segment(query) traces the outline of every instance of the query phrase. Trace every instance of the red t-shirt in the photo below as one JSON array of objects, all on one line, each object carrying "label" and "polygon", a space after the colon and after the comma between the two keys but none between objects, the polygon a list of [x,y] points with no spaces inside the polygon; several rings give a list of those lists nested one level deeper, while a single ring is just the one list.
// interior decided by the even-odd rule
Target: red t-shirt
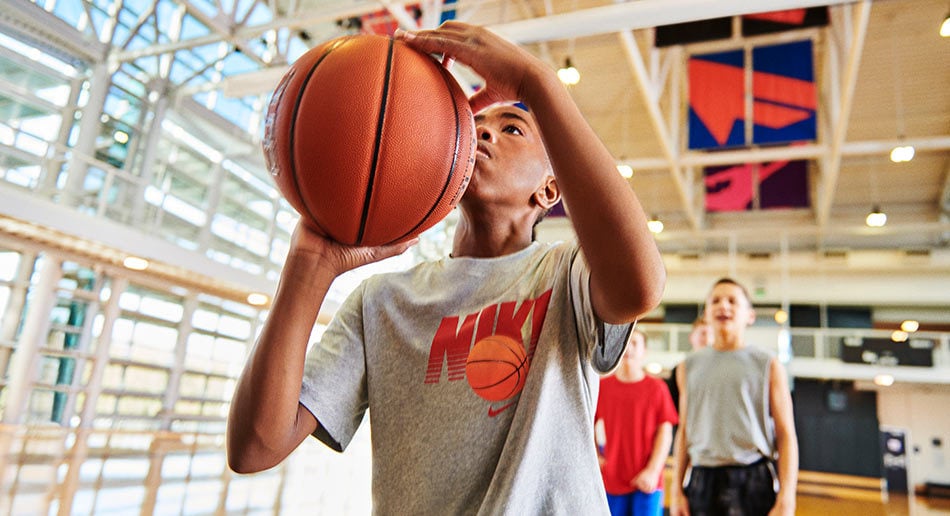
[{"label": "red t-shirt", "polygon": [[[678,424],[677,413],[673,405],[668,388],[662,380],[649,376],[638,382],[626,383],[619,380],[613,375],[601,379],[595,420],[603,420],[606,439],[603,452],[606,462],[602,470],[606,491],[613,495],[629,494],[636,489],[630,483],[647,464],[653,449],[657,429],[663,423]],[[663,476],[659,475],[658,490],[663,488]]]}]

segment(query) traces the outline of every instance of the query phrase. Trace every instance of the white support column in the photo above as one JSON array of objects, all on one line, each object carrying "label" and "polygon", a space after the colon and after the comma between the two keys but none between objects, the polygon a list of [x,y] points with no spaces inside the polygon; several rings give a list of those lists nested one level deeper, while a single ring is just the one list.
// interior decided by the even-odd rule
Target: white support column
[{"label": "white support column", "polygon": [[632,33],[627,30],[618,34],[638,85],[638,89],[642,95],[662,151],[669,164],[670,171],[678,190],[684,211],[691,228],[700,229],[699,222],[693,207],[693,202],[679,163],[678,149],[674,148],[671,137],[660,108],[658,92],[653,89],[643,58]]},{"label": "white support column", "polygon": [[[0,321],[0,342],[12,343],[17,329],[20,325],[21,317],[26,298],[30,280],[35,264],[36,254],[31,252],[25,252],[20,255],[20,259],[15,276],[12,283],[7,305]],[[5,347],[0,347],[0,379],[6,374],[9,360],[13,350]]]},{"label": "white support column", "polygon": [[[790,271],[789,242],[789,236],[787,232],[783,231],[780,237],[780,265],[781,269],[780,280],[780,308],[786,315],[785,320],[780,323],[781,328],[779,333],[778,352],[779,360],[786,366],[791,361],[792,353],[790,326],[790,297],[789,295],[791,282]],[[790,374],[789,380],[793,379]]]},{"label": "white support column", "polygon": [[160,431],[153,436],[153,441],[149,450],[149,468],[144,482],[145,492],[140,511],[141,516],[147,516],[153,514],[162,477],[161,473],[166,455],[175,449],[177,439],[168,439],[174,435],[171,431],[172,416],[175,404],[179,398],[180,390],[180,382],[185,366],[188,338],[193,329],[192,322],[193,315],[198,306],[197,294],[189,293],[182,303],[182,318],[177,328],[178,332],[174,355],[174,360],[171,366],[164,396],[162,402],[162,409],[159,415],[160,423]]},{"label": "white support column", "polygon": [[[51,325],[50,314],[55,304],[57,284],[62,277],[62,261],[56,257],[44,255],[40,266],[39,281],[35,288],[21,334],[11,363],[10,380],[7,390],[2,422],[10,424],[20,424],[28,402],[32,382],[36,374],[36,367],[38,363],[40,349],[44,346]],[[4,459],[0,452],[0,462]]]},{"label": "white support column", "polygon": [[213,164],[213,168],[211,173],[212,177],[209,183],[210,189],[207,195],[207,205],[205,209],[205,213],[207,217],[205,223],[201,228],[198,237],[198,249],[202,252],[206,251],[210,245],[212,236],[211,231],[214,215],[217,213],[222,194],[224,180],[227,172],[219,161]]},{"label": "white support column", "polygon": [[60,127],[55,141],[50,147],[47,153],[47,158],[43,164],[43,176],[37,192],[44,198],[53,198],[64,163],[64,151],[67,147],[70,134],[72,130],[75,115],[78,110],[77,106],[83,83],[82,79],[73,79],[70,83],[70,93],[65,107],[60,111],[61,117]]},{"label": "white support column", "polygon": [[103,309],[103,324],[101,333],[96,345],[92,371],[85,387],[86,399],[81,412],[79,425],[76,429],[76,437],[71,452],[68,456],[66,472],[60,488],[58,516],[69,516],[72,512],[73,499],[78,488],[80,470],[88,455],[88,439],[93,430],[96,410],[96,402],[102,390],[102,379],[109,361],[109,353],[114,326],[120,315],[119,298],[129,285],[126,278],[115,278],[111,284],[111,294]]},{"label": "white support column", "polygon": [[[161,126],[169,103],[169,96],[160,91],[159,97],[154,106],[152,119],[149,124],[148,133],[145,137],[146,141],[142,154],[142,160],[140,164],[139,181],[136,188],[130,190],[130,198],[126,201],[132,204],[131,223],[139,227],[148,227],[144,222],[146,207],[145,195],[147,187],[152,183],[155,173],[155,161],[162,132]],[[166,81],[161,81],[163,85]]]},{"label": "white support column", "polygon": [[83,376],[83,369],[89,359],[85,358],[92,346],[92,334],[95,321],[101,309],[99,295],[105,277],[100,270],[96,270],[94,289],[95,295],[94,299],[88,301],[77,348],[82,356],[77,358],[69,393],[66,404],[63,410],[63,426],[69,426],[69,422],[75,410],[77,393],[85,380]]},{"label": "white support column", "polygon": [[670,130],[670,142],[674,149],[682,149],[682,133],[681,128],[685,126],[685,122],[682,118],[682,109],[684,101],[682,97],[683,77],[683,50],[682,46],[676,46],[668,50],[667,59],[667,63],[670,64],[671,73],[669,97],[670,107],[669,120],[668,122]]},{"label": "white support column", "polygon": [[101,62],[94,65],[92,75],[89,80],[90,87],[87,103],[82,109],[82,116],[76,145],[72,148],[67,170],[67,178],[63,198],[63,204],[70,206],[76,206],[81,202],[82,190],[89,164],[88,160],[95,154],[95,143],[100,127],[100,118],[111,83],[111,75],[106,63]]},{"label": "white support column", "polygon": [[816,222],[819,227],[827,226],[839,175],[843,146],[847,131],[861,57],[868,24],[871,5],[870,0],[863,0],[853,8],[858,12],[848,45],[848,55],[840,90],[840,110],[832,128],[827,159],[822,162],[822,175],[817,197]]},{"label": "white support column", "polygon": [[728,237],[729,276],[736,279],[738,272],[737,270],[738,266],[738,236],[734,233],[730,233]]},{"label": "white support column", "polygon": [[192,318],[198,307],[198,301],[195,293],[189,293],[182,303],[182,319],[177,328],[178,332],[174,354],[174,361],[170,370],[166,391],[163,397],[161,416],[160,429],[164,431],[171,430],[172,415],[174,411],[174,407],[180,395],[180,383],[185,367],[185,359],[187,352],[188,338],[193,331]]},{"label": "white support column", "polygon": [[0,421],[7,427],[0,434],[0,485],[5,485],[3,478],[8,469],[7,462],[16,426],[21,424],[23,415],[29,401],[32,384],[36,376],[40,350],[45,342],[50,330],[50,314],[55,302],[57,285],[62,276],[61,260],[47,255],[42,260],[38,283],[34,291],[18,344],[11,363],[10,380],[5,393],[6,403]]}]

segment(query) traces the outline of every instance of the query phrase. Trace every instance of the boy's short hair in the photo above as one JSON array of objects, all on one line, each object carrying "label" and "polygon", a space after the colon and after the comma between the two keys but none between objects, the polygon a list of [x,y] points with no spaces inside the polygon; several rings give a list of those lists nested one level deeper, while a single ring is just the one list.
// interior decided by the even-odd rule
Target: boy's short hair
[{"label": "boy's short hair", "polygon": [[717,286],[721,284],[726,284],[735,286],[739,288],[745,297],[750,306],[752,306],[752,300],[750,295],[746,287],[737,281],[729,277],[722,277],[715,282],[710,290],[710,292]]}]

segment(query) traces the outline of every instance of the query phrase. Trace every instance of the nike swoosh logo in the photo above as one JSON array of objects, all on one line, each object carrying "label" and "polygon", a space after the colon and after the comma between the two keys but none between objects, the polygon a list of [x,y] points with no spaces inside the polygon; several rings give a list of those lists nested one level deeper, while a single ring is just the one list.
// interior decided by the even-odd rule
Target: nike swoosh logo
[{"label": "nike swoosh logo", "polygon": [[492,418],[497,416],[508,408],[515,404],[515,401],[511,401],[497,409],[490,405],[488,409],[488,416]]}]

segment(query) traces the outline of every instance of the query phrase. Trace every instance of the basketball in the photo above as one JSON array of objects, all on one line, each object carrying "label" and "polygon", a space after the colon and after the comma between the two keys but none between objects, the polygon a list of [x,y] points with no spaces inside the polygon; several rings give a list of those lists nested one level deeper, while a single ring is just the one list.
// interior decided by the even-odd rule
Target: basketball
[{"label": "basketball", "polygon": [[521,343],[505,335],[492,335],[475,343],[469,354],[465,368],[467,380],[475,393],[488,401],[501,401],[511,398],[520,392],[524,386],[528,370],[527,356]]},{"label": "basketball", "polygon": [[262,143],[266,164],[282,195],[310,227],[321,234],[343,244],[375,246],[409,240],[443,219],[456,205],[471,178],[475,152],[474,121],[467,97],[452,75],[433,58],[391,38],[377,35],[359,35],[336,38],[304,53],[291,66],[274,91],[267,112]]}]

